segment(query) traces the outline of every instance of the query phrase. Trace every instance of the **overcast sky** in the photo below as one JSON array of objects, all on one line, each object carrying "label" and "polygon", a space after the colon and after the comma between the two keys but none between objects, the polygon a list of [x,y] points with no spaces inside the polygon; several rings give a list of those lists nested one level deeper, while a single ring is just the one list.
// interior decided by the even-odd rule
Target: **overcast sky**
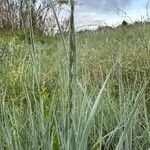
[{"label": "overcast sky", "polygon": [[[76,26],[91,25],[107,25],[105,24],[112,26],[118,25],[120,23],[124,20],[130,21],[141,20],[147,19],[146,18],[146,8],[147,0],[78,0],[79,6],[76,6],[75,14],[75,18]],[[125,12],[126,12],[127,16],[123,13],[119,12],[121,13],[117,14],[117,9],[119,9]]]}]

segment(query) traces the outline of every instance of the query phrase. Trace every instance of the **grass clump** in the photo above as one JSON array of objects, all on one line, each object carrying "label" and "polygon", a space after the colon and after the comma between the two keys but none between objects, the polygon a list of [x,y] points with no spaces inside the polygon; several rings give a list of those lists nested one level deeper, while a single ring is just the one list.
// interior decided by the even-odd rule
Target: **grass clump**
[{"label": "grass clump", "polygon": [[[9,32],[3,32],[0,38],[0,50],[6,49],[7,55],[1,60],[0,71],[0,143],[0,149],[9,149],[13,150],[20,149],[65,149],[69,149],[70,144],[78,150],[114,149],[118,150],[127,149],[148,149],[150,146],[150,133],[149,96],[149,81],[150,67],[149,44],[150,35],[149,24],[145,24],[137,26],[121,27],[116,29],[90,32],[81,32],[76,34],[77,46],[77,70],[78,74],[76,90],[76,108],[72,116],[73,121],[72,126],[75,134],[67,134],[71,132],[68,127],[67,119],[70,114],[68,114],[67,103],[69,99],[67,92],[66,85],[68,81],[68,76],[62,70],[62,63],[67,64],[67,60],[61,60],[62,50],[59,35],[52,37],[42,37],[39,34],[35,35],[35,55],[36,61],[33,65],[32,59],[30,54],[31,50],[31,45],[28,33],[20,32],[13,33]],[[67,47],[68,35],[65,35],[64,40]],[[0,51],[0,57],[4,53]]]}]

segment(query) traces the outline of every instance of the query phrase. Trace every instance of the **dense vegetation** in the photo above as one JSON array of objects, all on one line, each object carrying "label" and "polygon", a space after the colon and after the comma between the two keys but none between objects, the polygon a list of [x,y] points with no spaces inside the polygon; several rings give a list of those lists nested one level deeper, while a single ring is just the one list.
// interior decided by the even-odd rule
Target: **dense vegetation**
[{"label": "dense vegetation", "polygon": [[[68,150],[71,144],[77,150],[115,149],[118,150],[147,150],[150,146],[150,114],[149,110],[150,86],[149,80],[150,74],[150,24],[137,24],[125,27],[121,26],[115,29],[107,28],[102,30],[81,32],[77,33],[76,42],[77,40],[77,66],[78,70],[76,104],[76,108],[74,108],[73,121],[73,127],[76,133],[70,133],[68,126],[67,119],[69,116],[66,105],[68,100],[67,83],[68,85],[68,74],[66,74],[68,66],[68,61],[63,56],[64,48],[61,43],[62,38],[59,34],[53,37],[44,36],[38,33],[34,34],[34,41],[33,43],[28,32],[16,31],[1,31],[0,35],[0,128],[0,149],[20,150],[25,149],[44,150],[48,149],[53,150],[61,149]],[[64,37],[66,48],[68,52],[68,35],[66,34]]]}]

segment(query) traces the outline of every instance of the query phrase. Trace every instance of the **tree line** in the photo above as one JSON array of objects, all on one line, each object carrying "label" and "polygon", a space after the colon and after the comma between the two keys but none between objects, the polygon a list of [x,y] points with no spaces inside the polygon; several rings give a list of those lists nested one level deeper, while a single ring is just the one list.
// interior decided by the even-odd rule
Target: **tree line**
[{"label": "tree line", "polygon": [[[55,20],[55,17],[52,12],[51,5],[52,4],[55,9],[55,10],[59,16],[60,11],[61,12],[63,3],[64,4],[68,4],[68,0],[52,0],[52,3],[48,3],[50,2],[47,0],[4,0],[0,0],[0,28],[7,29],[20,29],[24,28],[25,29],[29,29],[32,24],[33,29],[40,32],[45,33],[50,32],[48,33],[53,33],[56,28],[57,28],[57,24]],[[69,23],[68,19],[66,19],[61,22],[61,27],[63,31],[67,31]]]}]

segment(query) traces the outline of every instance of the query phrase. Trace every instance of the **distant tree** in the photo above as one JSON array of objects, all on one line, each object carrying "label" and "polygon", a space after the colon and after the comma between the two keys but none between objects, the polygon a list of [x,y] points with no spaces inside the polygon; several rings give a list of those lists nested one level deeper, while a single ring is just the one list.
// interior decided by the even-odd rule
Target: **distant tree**
[{"label": "distant tree", "polygon": [[128,24],[128,22],[124,20],[122,23],[123,26],[127,26]]}]

